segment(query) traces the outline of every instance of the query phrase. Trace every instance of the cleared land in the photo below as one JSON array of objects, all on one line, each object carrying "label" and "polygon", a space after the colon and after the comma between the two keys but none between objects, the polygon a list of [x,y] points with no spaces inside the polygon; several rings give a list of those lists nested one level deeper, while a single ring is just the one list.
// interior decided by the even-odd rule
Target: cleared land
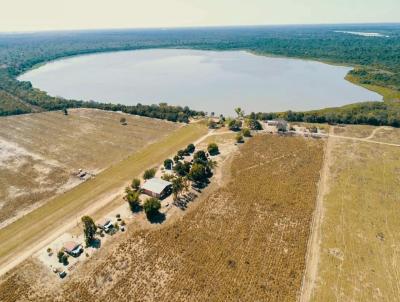
[{"label": "cleared land", "polygon": [[113,243],[100,250],[93,260],[85,263],[65,282],[50,289],[23,272],[26,268],[47,279],[48,275],[37,269],[34,263],[27,262],[16,272],[9,274],[0,285],[0,300],[11,301],[16,295],[20,298],[45,301],[76,301],[80,300],[95,301],[113,300],[128,301],[294,301],[299,294],[304,267],[309,227],[317,193],[317,184],[322,161],[323,141],[297,137],[256,136],[238,149],[239,153],[222,167],[225,185],[218,188],[180,219],[170,224],[156,226],[147,230],[137,230],[130,228]]},{"label": "cleared land", "polygon": [[45,244],[49,240],[76,222],[77,217],[102,206],[123,192],[123,188],[135,177],[141,174],[145,169],[157,164],[181,148],[208,132],[204,126],[193,124],[178,129],[164,139],[145,148],[105,170],[100,174],[63,194],[51,200],[42,206],[0,230],[0,266],[2,270],[14,266],[15,262],[28,257],[39,243]]},{"label": "cleared land", "polygon": [[[80,168],[95,174],[131,155],[147,145],[163,138],[173,131],[179,128],[178,124],[164,121],[105,111],[85,109],[69,110],[69,115],[65,116],[60,112],[50,112],[0,118],[0,226],[8,220],[31,210],[38,205],[72,187],[81,183],[80,179],[74,175]],[[120,117],[124,117],[128,120],[126,127],[120,124]]]},{"label": "cleared land", "polygon": [[[398,217],[400,210],[399,198],[400,194],[400,148],[395,146],[380,145],[361,141],[343,139],[331,137],[332,146],[331,161],[328,177],[328,184],[329,190],[323,200],[323,218],[321,226],[321,238],[319,262],[315,287],[312,296],[312,301],[400,301],[400,270],[399,266],[400,252],[400,223]],[[348,126],[335,131],[345,136],[364,137],[387,143],[399,143],[400,129],[364,126]]]}]

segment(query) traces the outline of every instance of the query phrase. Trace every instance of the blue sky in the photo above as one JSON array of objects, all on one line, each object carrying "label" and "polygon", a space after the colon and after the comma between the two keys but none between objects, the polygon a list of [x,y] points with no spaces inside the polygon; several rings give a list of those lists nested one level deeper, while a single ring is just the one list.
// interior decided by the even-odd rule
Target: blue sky
[{"label": "blue sky", "polygon": [[25,31],[75,29],[113,28],[170,27],[193,26],[244,25],[339,23],[396,22],[400,22],[400,0],[276,0],[18,0],[0,0],[0,31]]}]

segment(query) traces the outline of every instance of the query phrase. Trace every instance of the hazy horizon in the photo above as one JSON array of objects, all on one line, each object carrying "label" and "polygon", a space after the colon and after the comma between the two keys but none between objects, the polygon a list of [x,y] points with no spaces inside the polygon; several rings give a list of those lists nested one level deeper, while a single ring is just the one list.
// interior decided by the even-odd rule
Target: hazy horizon
[{"label": "hazy horizon", "polygon": [[340,0],[303,0],[299,1],[289,0],[274,1],[270,0],[249,0],[244,3],[236,0],[149,0],[145,1],[135,0],[116,0],[112,2],[89,0],[84,1],[80,0],[61,1],[53,0],[42,0],[30,1],[23,4],[10,0],[0,0],[0,3],[4,9],[0,11],[0,33],[83,30],[180,28],[203,27],[298,25],[372,24],[400,22],[400,0],[383,0],[379,2],[372,0],[356,0],[352,1]]}]

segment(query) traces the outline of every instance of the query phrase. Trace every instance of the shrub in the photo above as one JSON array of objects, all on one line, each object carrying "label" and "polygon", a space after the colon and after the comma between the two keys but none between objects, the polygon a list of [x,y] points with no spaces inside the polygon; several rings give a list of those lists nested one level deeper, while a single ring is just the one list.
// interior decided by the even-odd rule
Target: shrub
[{"label": "shrub", "polygon": [[132,181],[131,187],[136,191],[138,191],[140,187],[141,182],[140,179],[134,178]]},{"label": "shrub", "polygon": [[173,161],[171,159],[167,159],[164,161],[164,165],[165,169],[171,170],[173,165]]},{"label": "shrub", "polygon": [[210,143],[207,148],[208,151],[210,155],[215,155],[219,154],[219,149],[217,144],[215,143]]},{"label": "shrub", "polygon": [[194,144],[190,144],[186,147],[186,151],[189,153],[193,153],[195,151],[195,147]]},{"label": "shrub", "polygon": [[143,175],[143,178],[146,180],[150,179],[154,177],[156,173],[156,169],[155,168],[151,168],[151,169],[146,170]]},{"label": "shrub", "polygon": [[243,137],[239,132],[236,137],[236,142],[239,143],[243,143],[244,141],[243,142]]},{"label": "shrub", "polygon": [[242,133],[244,137],[251,137],[251,133],[249,129],[247,128],[246,128],[242,130]]},{"label": "shrub", "polygon": [[161,204],[159,200],[156,198],[153,197],[146,200],[143,206],[145,212],[148,217],[152,216],[158,213],[159,209],[161,208]]}]

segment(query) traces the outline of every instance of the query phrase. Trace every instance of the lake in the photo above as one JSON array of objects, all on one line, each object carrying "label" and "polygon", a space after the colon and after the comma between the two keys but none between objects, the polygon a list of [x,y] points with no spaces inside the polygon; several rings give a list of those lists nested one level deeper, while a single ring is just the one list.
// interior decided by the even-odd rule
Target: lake
[{"label": "lake", "polygon": [[362,101],[372,101],[383,100],[380,95],[346,81],[344,77],[351,68],[324,64],[319,62],[284,58],[259,56],[243,51],[225,51],[221,52],[177,49],[154,49],[94,54],[67,58],[54,61],[20,75],[19,80],[31,81],[34,87],[47,91],[50,95],[73,99],[128,104],[151,104],[163,102],[175,105],[186,105],[193,109],[233,115],[233,108],[241,107],[247,112],[264,112],[294,110],[306,110],[337,106]]}]

